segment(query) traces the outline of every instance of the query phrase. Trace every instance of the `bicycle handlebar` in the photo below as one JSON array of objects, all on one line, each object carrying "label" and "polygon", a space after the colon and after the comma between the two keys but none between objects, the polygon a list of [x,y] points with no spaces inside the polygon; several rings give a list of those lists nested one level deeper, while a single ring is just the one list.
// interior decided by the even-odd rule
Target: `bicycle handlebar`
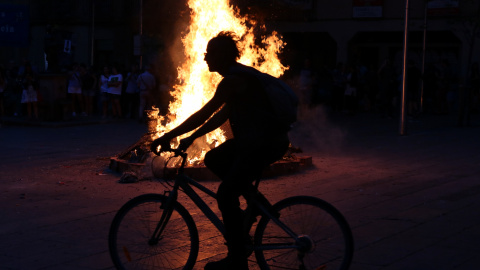
[{"label": "bicycle handlebar", "polygon": [[187,154],[184,150],[177,148],[173,148],[169,145],[166,146],[160,146],[160,150],[158,151],[158,155],[159,155],[164,152],[172,152],[174,155],[174,157],[180,157],[182,158],[182,162],[180,167],[182,170],[185,165],[187,158]]},{"label": "bicycle handlebar", "polygon": [[158,150],[159,155],[163,152],[170,152],[174,153],[174,156],[180,156],[184,158],[186,157],[187,153],[183,150],[177,148],[175,149],[168,145],[168,147],[162,146],[161,145],[159,152]]}]

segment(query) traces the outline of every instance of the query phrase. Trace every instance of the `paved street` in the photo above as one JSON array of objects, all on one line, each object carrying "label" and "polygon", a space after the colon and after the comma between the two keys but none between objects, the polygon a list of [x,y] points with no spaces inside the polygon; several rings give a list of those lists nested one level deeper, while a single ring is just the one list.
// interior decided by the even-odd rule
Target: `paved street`
[{"label": "paved street", "polygon": [[[399,136],[399,121],[365,113],[350,117],[343,115],[328,118],[321,112],[311,112],[309,117],[304,117],[292,133],[292,143],[305,151],[302,155],[312,156],[314,167],[300,173],[264,180],[260,186],[261,191],[274,202],[291,195],[314,195],[329,201],[343,213],[351,225],[355,240],[355,254],[351,270],[452,270],[479,270],[480,238],[480,126],[479,115],[474,115],[471,127],[455,127],[455,117],[427,115],[407,125],[409,135]],[[135,121],[114,121],[84,125],[1,125],[0,132],[0,269],[50,269],[54,270],[101,269],[114,269],[108,254],[107,240],[108,228],[115,212],[129,199],[147,192],[163,192],[163,186],[155,181],[147,180],[129,184],[116,183],[121,176],[108,170],[109,158],[122,151],[141,137],[147,128]],[[199,260],[195,269],[202,269],[207,261],[224,256],[225,250],[220,237],[191,206],[187,204],[199,228],[201,242]],[[215,188],[218,182],[205,182],[207,187]],[[252,270],[255,264],[252,256]]]}]

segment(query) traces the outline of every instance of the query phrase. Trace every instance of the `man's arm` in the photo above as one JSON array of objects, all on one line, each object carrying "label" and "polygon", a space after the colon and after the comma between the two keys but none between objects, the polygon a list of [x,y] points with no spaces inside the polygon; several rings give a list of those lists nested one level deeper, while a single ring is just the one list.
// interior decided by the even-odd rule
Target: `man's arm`
[{"label": "man's arm", "polygon": [[[171,139],[191,131],[198,127],[208,123],[204,123],[211,117],[214,118],[213,114],[224,104],[223,100],[219,96],[215,95],[210,101],[209,101],[198,111],[193,114],[188,118],[180,125],[169,132],[167,136]],[[213,126],[213,122],[206,127],[201,130],[206,130]]]},{"label": "man's arm", "polygon": [[228,114],[226,106],[223,106],[220,110],[215,113],[211,118],[191,135],[192,141],[214,130],[219,127],[228,120]]},{"label": "man's arm", "polygon": [[194,139],[199,137],[215,129],[225,122],[228,118],[228,112],[227,108],[223,107],[227,99],[232,87],[235,87],[235,81],[230,79],[222,80],[222,81],[217,88],[215,94],[210,101],[209,101],[198,111],[185,120],[184,122],[161,137],[153,141],[151,145],[151,150],[155,153],[157,153],[158,146],[162,145],[163,146],[169,145],[172,139],[189,132],[199,127],[202,127],[195,132],[193,136],[185,139],[183,145],[187,147],[192,143]]},{"label": "man's arm", "polygon": [[179,145],[178,148],[183,150],[185,151],[195,140],[196,139],[218,128],[228,120],[228,116],[229,116],[226,106],[224,106],[218,111],[204,124],[199,128],[190,136],[181,140]]},{"label": "man's arm", "polygon": [[[158,154],[158,146],[167,147],[170,145],[170,141],[175,138],[196,128],[205,124],[208,126],[201,128],[200,132],[196,132],[196,136],[209,129],[213,127],[214,123],[220,120],[220,115],[216,117],[212,115],[224,104],[220,98],[214,96],[211,100],[204,105],[201,109],[192,115],[190,117],[177,127],[166,133],[161,137],[153,141],[150,147],[152,152]],[[187,141],[182,143],[185,145],[185,149],[194,141],[193,137],[189,137]],[[205,122],[210,118],[215,121],[208,121],[206,124]]]}]

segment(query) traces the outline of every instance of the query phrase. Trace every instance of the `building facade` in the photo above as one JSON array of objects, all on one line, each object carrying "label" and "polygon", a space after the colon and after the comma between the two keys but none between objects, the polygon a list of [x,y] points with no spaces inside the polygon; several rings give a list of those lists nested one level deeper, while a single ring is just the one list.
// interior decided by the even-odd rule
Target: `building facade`
[{"label": "building facade", "polygon": [[[332,1],[310,0],[278,0],[269,2],[278,4],[274,22],[270,26],[283,34],[293,49],[292,66],[301,66],[303,59],[308,58],[322,65],[333,67],[337,62],[355,64],[360,63],[377,69],[388,58],[397,66],[402,65],[406,6],[406,0],[340,0]],[[436,65],[443,61],[448,62],[461,78],[465,76],[469,63],[480,61],[480,42],[476,37],[480,36],[479,28],[480,24],[480,2],[472,0],[443,0],[415,1],[409,0],[408,39],[408,59],[416,63],[419,67],[424,63]]]},{"label": "building facade", "polygon": [[111,63],[126,64],[132,61],[134,57],[133,48],[133,36],[139,32],[131,27],[139,27],[133,20],[138,16],[136,1],[91,0],[83,1],[78,0],[70,1],[46,0],[18,0],[16,1],[1,1],[0,7],[7,9],[14,7],[25,7],[26,12],[24,16],[28,21],[29,26],[24,38],[29,42],[25,44],[13,44],[13,46],[3,46],[0,55],[2,62],[14,61],[21,64],[24,59],[29,60],[39,72],[61,72],[66,70],[75,62],[93,66]]},{"label": "building facade", "polygon": [[[100,67],[106,64],[116,63],[126,67],[148,55],[154,59],[156,51],[162,51],[166,43],[180,44],[172,39],[178,38],[179,27],[189,22],[185,3],[178,1],[173,2],[148,0],[76,0],[72,1],[50,0],[1,0],[0,5],[2,9],[17,6],[26,7],[27,13],[23,15],[28,24],[28,34],[16,44],[1,43],[0,60],[4,63],[14,60],[18,62],[28,58],[40,71],[55,72],[63,70],[74,62]],[[403,0],[235,0],[242,10],[254,10],[264,18],[269,29],[276,30],[286,39],[285,60],[293,69],[300,68],[305,59],[310,59],[317,65],[334,66],[337,62],[358,63],[377,68],[388,58],[398,66],[402,62],[406,4]],[[480,46],[474,28],[479,25],[479,0],[441,0],[417,1],[409,0],[409,59],[420,65],[424,61],[433,64],[446,60],[460,76],[465,76],[469,63],[480,60]],[[138,38],[141,32],[144,39]]]}]

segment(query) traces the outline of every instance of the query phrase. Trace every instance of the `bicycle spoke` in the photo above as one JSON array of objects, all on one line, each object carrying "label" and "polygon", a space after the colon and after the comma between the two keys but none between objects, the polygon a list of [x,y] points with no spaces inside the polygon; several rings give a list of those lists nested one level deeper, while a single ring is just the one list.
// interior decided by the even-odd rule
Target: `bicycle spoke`
[{"label": "bicycle spoke", "polygon": [[[297,235],[296,240],[290,237],[271,220],[265,218],[260,221],[255,234],[255,245],[261,244],[262,248],[256,249],[255,253],[261,269],[305,269],[309,270],[324,269],[342,270],[347,269],[351,259],[353,250],[353,242],[348,225],[338,211],[324,201],[310,197],[292,197],[282,201],[275,206],[280,214],[280,221],[286,225],[293,232]],[[264,250],[263,246],[276,246],[290,242],[294,242],[290,249],[280,249]]]},{"label": "bicycle spoke", "polygon": [[166,224],[164,231],[157,241],[151,242],[152,236],[164,211],[159,207],[165,198],[161,195],[152,195],[150,194],[137,197],[126,204],[119,212],[112,223],[109,238],[109,242],[110,252],[113,260],[118,269],[191,269],[195,262],[198,251],[198,234],[192,218],[184,208],[177,204],[174,209],[170,218]]}]

